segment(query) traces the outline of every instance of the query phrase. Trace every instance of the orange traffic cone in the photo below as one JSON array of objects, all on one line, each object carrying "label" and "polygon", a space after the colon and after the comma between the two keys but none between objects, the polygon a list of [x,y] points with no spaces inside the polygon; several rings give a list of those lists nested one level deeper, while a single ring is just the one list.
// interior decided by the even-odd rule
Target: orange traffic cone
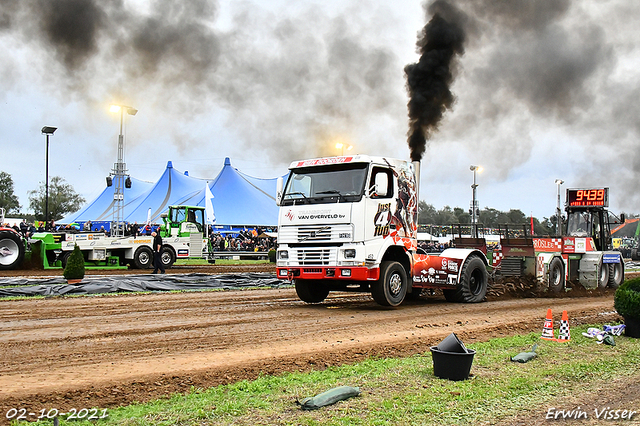
[{"label": "orange traffic cone", "polygon": [[552,310],[549,308],[547,312],[546,318],[544,324],[541,339],[550,340],[555,340],[554,338],[553,325],[552,314]]},{"label": "orange traffic cone", "polygon": [[556,340],[558,342],[569,342],[570,340],[570,329],[568,319],[568,314],[566,310],[564,310],[562,314],[562,318],[560,324],[559,332],[558,337]]}]

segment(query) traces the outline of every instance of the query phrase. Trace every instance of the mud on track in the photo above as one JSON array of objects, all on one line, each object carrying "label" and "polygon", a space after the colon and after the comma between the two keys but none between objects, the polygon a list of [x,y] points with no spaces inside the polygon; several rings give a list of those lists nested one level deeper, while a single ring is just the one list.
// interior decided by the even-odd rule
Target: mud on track
[{"label": "mud on track", "polygon": [[572,325],[583,323],[603,323],[618,318],[613,309],[613,293],[609,292],[596,297],[507,299],[477,304],[451,304],[438,297],[409,301],[397,309],[381,308],[367,295],[333,292],[323,304],[309,305],[300,302],[292,288],[285,289],[118,295],[0,301],[0,414],[15,406],[31,410],[91,407],[106,408],[145,401],[198,387],[206,387],[257,377],[259,373],[276,374],[286,371],[305,371],[354,362],[373,356],[394,357],[423,353],[451,332],[455,332],[468,344],[496,337],[541,330],[547,308],[551,307],[556,315],[566,308]]}]

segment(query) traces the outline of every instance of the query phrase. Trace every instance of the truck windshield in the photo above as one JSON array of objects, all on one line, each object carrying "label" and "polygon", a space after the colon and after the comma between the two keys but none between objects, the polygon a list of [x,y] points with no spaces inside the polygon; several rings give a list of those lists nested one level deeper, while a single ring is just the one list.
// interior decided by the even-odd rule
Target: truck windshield
[{"label": "truck windshield", "polygon": [[292,170],[283,194],[282,205],[331,203],[342,202],[356,202],[360,200],[363,194],[369,164],[363,163],[347,164],[301,168]]}]

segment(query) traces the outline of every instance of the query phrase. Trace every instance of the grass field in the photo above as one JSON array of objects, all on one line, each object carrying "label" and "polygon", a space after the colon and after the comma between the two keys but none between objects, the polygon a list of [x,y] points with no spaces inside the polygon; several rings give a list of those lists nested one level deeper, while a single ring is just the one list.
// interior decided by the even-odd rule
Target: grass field
[{"label": "grass field", "polygon": [[[254,381],[245,381],[209,389],[193,389],[189,395],[176,395],[148,403],[107,410],[108,418],[96,421],[60,420],[60,424],[137,425],[450,425],[507,424],[516,416],[544,421],[548,409],[556,406],[568,411],[580,405],[592,420],[595,408],[586,400],[576,402],[576,395],[596,394],[613,383],[637,383],[640,376],[640,339],[615,336],[616,346],[603,345],[581,335],[587,326],[571,329],[572,339],[568,344],[540,340],[539,333],[490,340],[466,346],[476,350],[470,379],[457,382],[435,378],[430,352],[402,359],[370,359],[356,364],[330,368],[305,374],[291,373],[280,376],[264,376]],[[341,385],[356,386],[361,389],[361,395],[312,411],[303,411],[295,402]],[[534,343],[539,343],[538,356],[528,363],[512,363],[509,357],[530,349]],[[640,411],[640,406],[614,406],[610,408]],[[624,424],[638,424],[640,414],[635,414],[632,421]],[[39,423],[50,425],[51,420]]]}]

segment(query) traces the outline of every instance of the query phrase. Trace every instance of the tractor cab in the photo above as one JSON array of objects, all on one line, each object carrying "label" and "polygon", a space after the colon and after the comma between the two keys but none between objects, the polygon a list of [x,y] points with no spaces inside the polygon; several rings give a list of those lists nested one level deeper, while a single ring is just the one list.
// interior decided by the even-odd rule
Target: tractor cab
[{"label": "tractor cab", "polygon": [[595,250],[600,251],[613,250],[610,227],[610,223],[617,223],[609,218],[610,214],[607,209],[608,205],[608,188],[597,188],[595,189],[567,189],[566,207],[567,217],[565,236],[571,237],[592,238]]},{"label": "tractor cab", "polygon": [[170,206],[167,214],[162,214],[163,221],[165,221],[166,235],[180,237],[198,233],[201,234],[204,232],[204,208],[195,206]]}]

